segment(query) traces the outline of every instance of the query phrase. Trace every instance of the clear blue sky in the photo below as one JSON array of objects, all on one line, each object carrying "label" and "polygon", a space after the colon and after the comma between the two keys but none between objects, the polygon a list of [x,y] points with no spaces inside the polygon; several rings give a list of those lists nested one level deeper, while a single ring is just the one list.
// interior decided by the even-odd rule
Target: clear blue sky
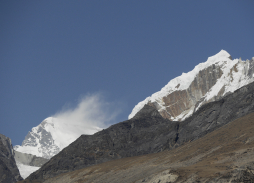
[{"label": "clear blue sky", "polygon": [[41,1],[27,0],[1,0],[0,5],[0,104],[0,132],[12,139],[14,145],[21,144],[29,130],[40,123],[43,119],[54,114],[67,104],[76,105],[78,98],[89,93],[103,92],[106,101],[111,102],[121,103],[122,113],[111,123],[126,120],[132,109],[137,103],[159,90],[175,77],[191,70],[199,63],[223,49],[229,52],[233,58],[251,59],[254,55],[254,0],[221,0],[169,1],[131,0],[121,1],[117,0],[85,1],[45,0]]}]

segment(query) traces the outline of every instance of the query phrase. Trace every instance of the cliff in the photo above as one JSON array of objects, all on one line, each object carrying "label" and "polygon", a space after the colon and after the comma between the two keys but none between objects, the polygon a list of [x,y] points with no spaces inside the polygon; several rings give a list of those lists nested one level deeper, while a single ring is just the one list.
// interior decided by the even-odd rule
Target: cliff
[{"label": "cliff", "polygon": [[18,169],[14,158],[14,153],[11,142],[10,138],[7,137],[1,134],[0,135],[0,182],[7,183],[14,183],[18,181],[23,180],[22,177],[21,177]]}]

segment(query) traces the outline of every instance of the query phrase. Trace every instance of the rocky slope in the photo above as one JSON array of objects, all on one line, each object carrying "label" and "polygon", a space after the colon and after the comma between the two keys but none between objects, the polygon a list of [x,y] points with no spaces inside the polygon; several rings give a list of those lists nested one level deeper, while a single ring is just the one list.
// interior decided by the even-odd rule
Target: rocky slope
[{"label": "rocky slope", "polygon": [[0,135],[0,182],[7,183],[13,183],[18,181],[23,180],[21,177],[14,158],[14,153],[11,142],[10,138],[7,137],[1,134]]},{"label": "rocky slope", "polygon": [[[143,182],[148,183],[196,183],[200,182],[215,183],[252,183],[254,180],[254,113],[250,114],[233,121],[195,141],[189,142],[176,149],[147,155],[124,158],[100,164],[60,175],[45,181],[45,183],[78,183],[84,182],[87,183],[120,183],[139,183]],[[31,181],[23,181],[27,183]]]},{"label": "rocky slope", "polygon": [[27,179],[29,181],[42,181],[60,174],[107,161],[122,158],[159,152],[166,149],[170,150],[200,138],[209,133],[238,118],[242,117],[254,111],[254,83],[245,86],[220,100],[203,105],[200,109],[189,118],[182,122],[171,122],[167,119],[163,118],[153,106],[146,105],[131,119],[114,125],[93,135],[83,135],[55,156],[37,171],[30,175]]},{"label": "rocky slope", "polygon": [[138,111],[142,109],[145,104],[153,105],[160,113],[163,117],[175,121],[182,121],[193,114],[201,106],[209,102],[217,100],[229,93],[233,92],[241,87],[254,81],[254,57],[250,60],[244,61],[237,59],[232,60],[231,55],[222,49],[219,53],[211,57],[209,57],[207,61],[198,65],[191,71],[173,79],[164,87],[158,92],[147,98],[136,105],[129,116],[129,119],[133,117]]}]

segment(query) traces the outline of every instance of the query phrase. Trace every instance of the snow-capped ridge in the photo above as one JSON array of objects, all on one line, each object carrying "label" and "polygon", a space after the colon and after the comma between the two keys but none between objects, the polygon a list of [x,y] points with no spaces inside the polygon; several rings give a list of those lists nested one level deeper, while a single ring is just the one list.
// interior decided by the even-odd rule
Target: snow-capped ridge
[{"label": "snow-capped ridge", "polygon": [[[218,78],[216,83],[206,94],[200,97],[200,100],[203,96],[204,101],[200,103],[200,106],[206,102],[210,100],[214,100],[215,96],[221,92],[223,96],[227,92],[232,92],[241,87],[253,81],[253,75],[247,73],[250,68],[249,65],[251,61],[241,61],[240,59],[236,59],[232,60],[231,56],[226,50],[222,50],[213,56],[208,57],[207,61],[199,64],[195,66],[193,70],[187,73],[182,73],[182,75],[177,77],[173,79],[159,91],[146,98],[145,100],[138,103],[133,109],[131,113],[128,118],[131,119],[145,104],[149,103],[156,103],[156,107],[159,112],[164,112],[168,113],[168,107],[165,103],[164,97],[168,96],[172,93],[178,91],[182,91],[187,90],[201,71],[206,70],[212,66],[216,69],[209,72],[219,72],[216,74],[222,75],[221,78]],[[194,106],[192,106],[190,110],[184,111],[179,115],[173,117],[172,114],[170,120],[182,120],[187,117],[191,115],[195,111]],[[198,91],[199,93],[202,91]]]},{"label": "snow-capped ridge", "polygon": [[85,134],[92,134],[103,129],[95,126],[90,126],[84,129],[84,126],[74,125],[68,123],[62,120],[55,117],[48,117],[41,122],[38,126],[32,128],[32,129],[27,135],[21,146],[19,145],[14,147],[15,150],[24,153],[31,154],[35,155],[39,157],[43,157],[48,159],[55,155],[59,152],[64,148],[77,139],[80,135]]}]

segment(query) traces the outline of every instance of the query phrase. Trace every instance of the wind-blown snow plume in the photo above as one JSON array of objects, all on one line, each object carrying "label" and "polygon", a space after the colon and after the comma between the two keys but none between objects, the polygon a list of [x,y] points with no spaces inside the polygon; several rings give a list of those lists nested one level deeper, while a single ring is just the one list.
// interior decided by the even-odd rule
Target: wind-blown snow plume
[{"label": "wind-blown snow plume", "polygon": [[[62,144],[66,144],[64,141],[69,141],[69,142],[73,141],[78,138],[82,134],[93,134],[107,127],[109,123],[113,121],[119,113],[119,110],[115,109],[113,104],[105,101],[101,94],[90,94],[80,99],[79,104],[73,109],[65,109],[55,114],[52,119],[55,127],[56,127],[60,130],[56,133],[52,133],[53,138],[58,138],[59,136],[59,141],[63,141],[62,143]],[[61,140],[63,136],[65,136],[64,140]],[[63,146],[59,144],[61,148]]]},{"label": "wind-blown snow plume", "polygon": [[88,134],[92,134],[100,129],[107,127],[110,122],[116,118],[117,114],[119,114],[119,111],[113,108],[113,104],[105,101],[102,96],[101,94],[95,94],[91,95],[88,95],[80,99],[80,101],[78,105],[73,109],[65,109],[53,115],[53,118],[57,118],[57,120],[61,123],[65,125],[69,125],[71,128],[66,129],[68,132],[73,133],[73,128],[76,130],[78,126],[80,130],[81,129],[86,129],[86,133]]},{"label": "wind-blown snow plume", "polygon": [[15,146],[15,150],[21,152],[31,154],[42,157],[46,158],[50,158],[74,141],[81,135],[84,134],[90,135],[95,133],[107,127],[115,121],[117,116],[120,112],[119,104],[113,103],[108,102],[104,99],[102,94],[89,94],[81,98],[78,104],[75,108],[66,108],[57,113],[51,117],[48,117],[37,126],[33,128],[27,135],[21,146]]}]

